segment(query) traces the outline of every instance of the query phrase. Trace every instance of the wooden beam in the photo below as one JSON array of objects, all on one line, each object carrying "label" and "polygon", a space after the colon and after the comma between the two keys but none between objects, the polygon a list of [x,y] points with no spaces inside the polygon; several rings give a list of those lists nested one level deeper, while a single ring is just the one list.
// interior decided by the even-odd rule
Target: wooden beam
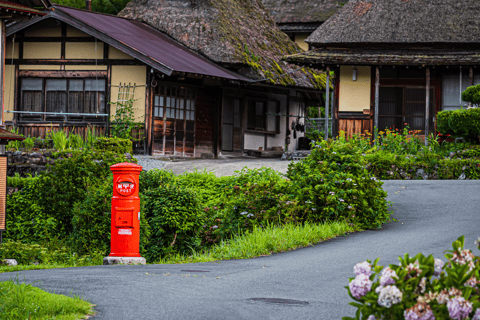
[{"label": "wooden beam", "polygon": [[428,146],[429,123],[429,119],[430,93],[430,68],[426,66],[426,97],[425,126],[425,146]]},{"label": "wooden beam", "polygon": [[[375,131],[379,132],[378,131],[378,123],[379,103],[379,97],[380,77],[380,73],[379,66],[376,66],[375,79],[375,101],[374,120],[374,134],[376,133]],[[376,140],[376,137],[373,138]]]},{"label": "wooden beam", "polygon": [[329,117],[330,101],[330,66],[327,65],[326,72],[326,93],[325,112],[325,128],[324,139],[327,140],[328,138]]},{"label": "wooden beam", "polygon": [[1,110],[0,121],[0,125],[3,126],[4,124],[4,104],[5,74],[5,43],[6,38],[5,33],[6,35],[5,28],[5,21],[1,20],[0,21],[0,67],[0,73],[1,71],[0,78],[0,91],[1,89],[0,96],[0,104]]},{"label": "wooden beam", "polygon": [[72,78],[76,77],[80,78],[91,77],[95,78],[96,77],[107,78],[107,70],[95,71],[48,71],[26,70],[19,70],[19,77],[39,77],[43,78],[47,77],[64,78]]},{"label": "wooden beam", "polygon": [[13,64],[26,65],[96,65],[94,64],[101,65],[146,65],[138,60],[114,59],[102,59],[98,60],[92,59],[13,59]]},{"label": "wooden beam", "polygon": [[[469,74],[470,86],[473,86],[474,84],[474,78],[473,67],[470,67]],[[472,107],[472,102],[469,102],[469,107]]]}]

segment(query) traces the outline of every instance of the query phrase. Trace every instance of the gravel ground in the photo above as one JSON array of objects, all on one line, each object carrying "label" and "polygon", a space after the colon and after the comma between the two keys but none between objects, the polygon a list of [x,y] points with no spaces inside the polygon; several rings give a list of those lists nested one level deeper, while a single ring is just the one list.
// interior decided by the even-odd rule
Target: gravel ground
[{"label": "gravel ground", "polygon": [[138,161],[139,165],[143,166],[145,170],[150,170],[155,168],[162,169],[171,170],[176,174],[181,174],[185,172],[192,172],[196,170],[201,171],[205,170],[209,172],[213,172],[218,176],[224,176],[233,175],[235,171],[238,171],[245,167],[252,169],[254,168],[269,167],[275,170],[283,173],[287,172],[288,165],[292,161],[284,161],[274,158],[250,158],[246,157],[236,158],[214,159],[186,159],[170,161],[170,160],[161,159],[150,156],[136,155],[135,157]]}]

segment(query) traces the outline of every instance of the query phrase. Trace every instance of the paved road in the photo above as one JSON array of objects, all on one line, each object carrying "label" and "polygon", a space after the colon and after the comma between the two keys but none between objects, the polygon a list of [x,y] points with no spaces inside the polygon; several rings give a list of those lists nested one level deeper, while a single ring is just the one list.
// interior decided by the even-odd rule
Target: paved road
[{"label": "paved road", "polygon": [[[52,292],[81,295],[96,305],[97,319],[339,319],[343,316],[353,316],[355,309],[347,305],[350,300],[344,287],[353,273],[353,264],[366,260],[381,257],[381,264],[398,263],[397,257],[407,252],[412,255],[421,252],[443,258],[443,251],[450,248],[451,242],[464,233],[466,237],[466,247],[478,254],[473,241],[479,236],[480,181],[388,181],[384,186],[389,195],[388,200],[394,202],[394,216],[400,222],[387,224],[381,229],[362,232],[324,242],[314,246],[280,254],[248,260],[238,260],[213,263],[182,265],[104,266],[20,272],[19,278]],[[280,304],[249,300],[253,298],[271,298],[290,299],[308,302],[308,304]],[[0,280],[5,280],[15,274],[0,274]]]}]

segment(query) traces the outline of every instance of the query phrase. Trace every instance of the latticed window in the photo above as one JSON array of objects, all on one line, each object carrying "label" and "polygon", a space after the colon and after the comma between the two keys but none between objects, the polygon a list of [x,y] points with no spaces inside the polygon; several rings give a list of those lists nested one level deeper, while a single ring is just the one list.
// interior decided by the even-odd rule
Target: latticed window
[{"label": "latticed window", "polygon": [[105,95],[106,87],[106,83],[105,79],[59,79],[37,78],[22,78],[20,86],[21,92],[20,111],[31,111],[36,113],[20,113],[19,120],[30,121],[106,121],[106,117],[98,116],[94,114],[106,114],[106,108]]}]

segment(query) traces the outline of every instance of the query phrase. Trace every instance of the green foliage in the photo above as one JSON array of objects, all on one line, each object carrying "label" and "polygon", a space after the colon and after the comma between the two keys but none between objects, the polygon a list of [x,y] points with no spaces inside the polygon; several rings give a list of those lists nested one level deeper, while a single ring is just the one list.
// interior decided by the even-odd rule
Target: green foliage
[{"label": "green foliage", "polygon": [[77,134],[70,133],[67,140],[66,148],[73,149],[79,149],[83,147],[84,146],[84,142],[82,137],[79,135],[75,135]]},{"label": "green foliage", "polygon": [[322,222],[328,220],[346,220],[358,223],[361,228],[379,228],[381,224],[388,221],[390,216],[386,199],[387,194],[381,187],[383,183],[370,174],[365,168],[365,161],[361,154],[361,150],[348,142],[343,138],[333,141],[323,141],[316,145],[309,156],[304,160],[289,165],[287,176],[291,179],[298,205],[303,211],[303,220],[311,222]]},{"label": "green foliage", "polygon": [[58,130],[60,131],[52,132],[51,132],[50,136],[53,141],[55,149],[61,151],[66,149],[68,145],[68,139],[67,134],[62,130]]},{"label": "green foliage", "polygon": [[23,147],[28,150],[33,148],[35,144],[35,138],[29,136],[24,140],[22,141]]},{"label": "green foliage", "polygon": [[143,126],[142,122],[137,122],[135,118],[133,105],[135,100],[131,98],[123,103],[119,102],[110,102],[110,104],[116,105],[116,110],[115,114],[111,120],[110,125],[110,133],[112,137],[132,140],[132,131],[140,128]]},{"label": "green foliage", "polygon": [[203,223],[203,213],[193,191],[185,188],[170,184],[166,184],[157,188],[151,188],[142,193],[142,200],[144,201],[145,211],[149,226],[151,227],[151,233],[145,256],[148,261],[157,261],[166,254],[191,252],[200,245],[200,241],[196,235],[196,231],[200,228]]},{"label": "green foliage", "polygon": [[31,175],[28,174],[26,177],[22,177],[16,172],[14,176],[13,177],[9,176],[7,176],[7,186],[10,187],[22,189],[23,188],[27,185],[34,179],[37,179]]},{"label": "green foliage", "polygon": [[454,131],[450,128],[449,124],[450,118],[454,111],[450,110],[445,110],[437,113],[436,119],[437,131],[443,135],[453,135]]},{"label": "green foliage", "polygon": [[[464,237],[462,236],[452,243],[453,250],[446,251],[445,257],[449,262],[444,264],[436,259],[431,254],[427,257],[420,253],[413,257],[405,254],[403,258],[399,257],[400,265],[389,264],[391,285],[399,290],[402,296],[388,308],[379,303],[382,287],[380,279],[387,276],[382,266],[377,265],[379,258],[370,266],[373,274],[367,275],[372,284],[370,289],[365,295],[352,293],[349,285],[345,287],[349,292],[350,297],[356,301],[349,304],[358,309],[355,318],[343,317],[343,320],[366,319],[372,315],[377,319],[404,319],[405,315],[413,309],[420,307],[425,311],[431,310],[436,319],[452,319],[446,302],[456,297],[462,297],[473,305],[469,317],[473,315],[480,306],[479,286],[480,258],[475,256],[468,250],[464,250]],[[355,278],[349,278],[351,283]],[[368,264],[372,263],[367,259]]]},{"label": "green foliage", "polygon": [[463,101],[470,102],[477,107],[480,107],[480,85],[475,85],[477,86],[471,86],[466,89],[462,94],[461,97]]},{"label": "green foliage", "polygon": [[[6,146],[7,150],[9,150],[18,151],[22,145],[22,141],[16,140],[10,140],[8,143],[7,148]],[[18,127],[16,128],[10,129],[9,131],[16,134],[20,134],[19,131]]]},{"label": "green foliage", "polygon": [[461,109],[453,111],[450,116],[448,120],[448,124],[450,128],[453,132],[455,136],[464,138],[469,141],[474,141],[479,142],[480,130],[480,108],[471,108],[469,109]]},{"label": "green foliage", "polygon": [[120,154],[128,153],[132,154],[132,141],[128,139],[116,138],[111,138],[105,137],[103,138],[99,138],[94,142],[94,146],[95,150],[100,151],[105,151],[114,152]]},{"label": "green foliage", "polygon": [[[97,1],[92,1],[92,11],[109,14],[116,15],[125,8],[129,1],[127,0],[101,0]],[[81,0],[61,0],[54,2],[63,5],[81,9],[85,9],[85,1]]]},{"label": "green foliage", "polygon": [[0,320],[33,319],[62,319],[67,320],[82,319],[88,314],[93,314],[92,305],[88,302],[74,296],[73,298],[61,295],[49,293],[35,287],[30,284],[20,283],[18,275],[14,278],[4,282],[0,282]]}]

